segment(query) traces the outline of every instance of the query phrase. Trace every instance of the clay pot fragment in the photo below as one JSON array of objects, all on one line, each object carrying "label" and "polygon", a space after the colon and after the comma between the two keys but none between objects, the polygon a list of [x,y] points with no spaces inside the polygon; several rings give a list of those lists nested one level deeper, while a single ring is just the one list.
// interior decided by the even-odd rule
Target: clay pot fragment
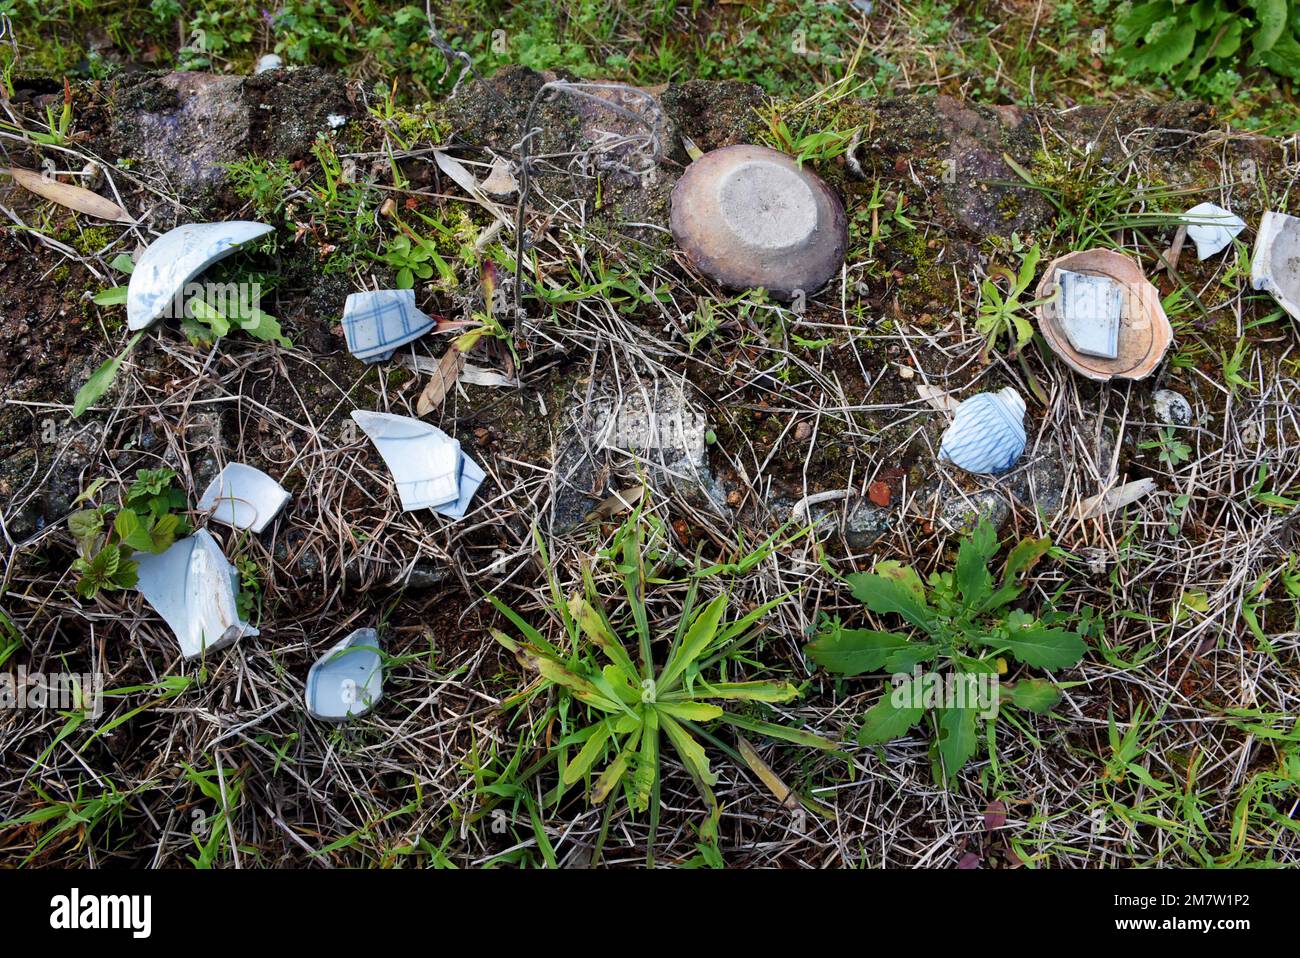
[{"label": "clay pot fragment", "polygon": [[670,224],[675,241],[694,265],[723,286],[734,289],[764,288],[777,298],[786,301],[817,292],[841,269],[847,245],[847,222],[841,200],[819,177],[784,153],[757,145],[736,145],[709,152],[691,164],[675,186],[672,194]]},{"label": "clay pot fragment", "polygon": [[[1159,293],[1132,258],[1113,250],[1096,249],[1067,254],[1050,262],[1037,288],[1037,298],[1046,302],[1037,309],[1040,330],[1053,351],[1074,370],[1091,379],[1105,381],[1115,377],[1137,380],[1145,378],[1159,365],[1173,339],[1173,331],[1161,304]],[[1061,293],[1062,272],[1110,279],[1121,287],[1119,325],[1114,358],[1087,354],[1076,347],[1070,336],[1080,341],[1089,323],[1105,325],[1110,320],[1100,312],[1094,315],[1062,310],[1085,310],[1089,297],[1064,298]]]}]

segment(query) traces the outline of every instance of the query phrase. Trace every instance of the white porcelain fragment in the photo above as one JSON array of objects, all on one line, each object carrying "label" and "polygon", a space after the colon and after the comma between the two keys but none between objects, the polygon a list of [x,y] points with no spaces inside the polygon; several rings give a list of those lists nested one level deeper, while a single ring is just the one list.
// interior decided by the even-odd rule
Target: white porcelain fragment
[{"label": "white porcelain fragment", "polygon": [[255,73],[260,74],[282,68],[282,58],[276,54],[272,53],[266,53],[258,61],[256,66]]},{"label": "white porcelain fragment", "polygon": [[164,234],[150,244],[132,271],[128,286],[128,329],[143,330],[168,312],[175,318],[183,316],[185,286],[206,269],[237,250],[240,246],[273,231],[272,225],[249,221],[185,224]]},{"label": "white porcelain fragment", "polygon": [[1292,318],[1300,319],[1300,218],[1270,211],[1264,214],[1258,230],[1251,266],[1251,280],[1253,289],[1269,292]]},{"label": "white porcelain fragment", "polygon": [[1206,202],[1198,204],[1187,211],[1182,217],[1187,229],[1187,234],[1196,244],[1199,259],[1204,260],[1220,252],[1231,244],[1232,240],[1246,227],[1245,221],[1229,211],[1215,204]]},{"label": "white porcelain fragment", "polygon": [[1057,278],[1061,291],[1059,309],[1060,325],[1075,350],[1085,355],[1113,359],[1117,357],[1119,331],[1122,319],[1124,290],[1120,284],[1110,277],[1092,274],[1079,273],[1063,269],[1058,271]]},{"label": "white porcelain fragment", "polygon": [[461,497],[462,453],[458,441],[432,425],[410,417],[355,409],[351,414],[352,418],[373,442],[394,477],[404,512],[443,506],[456,507]]},{"label": "white porcelain fragment", "polygon": [[256,636],[260,632],[240,619],[237,609],[238,572],[225,557],[215,539],[205,530],[199,530],[192,535],[176,542],[161,554],[137,554],[138,576],[136,588],[167,623],[176,636],[184,657],[188,659],[228,646],[243,636]]},{"label": "white porcelain fragment", "polygon": [[1011,468],[1020,457],[1026,444],[1026,435],[1023,425],[1025,403],[1016,390],[1008,387],[997,392],[981,393],[966,399],[957,406],[953,421],[943,435],[938,456],[969,472],[980,474],[999,474]]},{"label": "white porcelain fragment", "polygon": [[365,291],[350,294],[345,301],[342,324],[349,351],[359,359],[371,363],[388,359],[397,348],[422,336],[435,327],[434,320],[416,307],[414,289]]},{"label": "white porcelain fragment", "polygon": [[199,499],[198,510],[211,512],[212,519],[235,528],[248,530],[260,534],[291,497],[277,482],[263,471],[241,463],[229,463],[212,481]]},{"label": "white porcelain fragment", "polygon": [[340,722],[367,715],[381,699],[383,690],[383,664],[378,635],[374,628],[357,629],[326,652],[310,667],[305,687],[305,704],[310,715],[323,721]]}]

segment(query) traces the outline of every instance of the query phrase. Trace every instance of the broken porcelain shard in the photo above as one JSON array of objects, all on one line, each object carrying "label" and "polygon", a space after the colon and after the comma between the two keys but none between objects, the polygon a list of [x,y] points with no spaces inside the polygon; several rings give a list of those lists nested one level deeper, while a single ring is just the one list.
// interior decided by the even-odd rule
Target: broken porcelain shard
[{"label": "broken porcelain shard", "polygon": [[372,710],[383,696],[383,661],[376,629],[366,628],[356,630],[325,652],[310,668],[305,685],[305,703],[310,716],[324,721],[341,722],[364,716]]},{"label": "broken porcelain shard", "polygon": [[187,284],[212,265],[230,255],[242,245],[274,231],[271,225],[248,221],[186,224],[165,233],[149,245],[132,271],[128,286],[127,306],[129,330],[145,329],[159,318],[169,313],[175,318],[183,318]]},{"label": "broken porcelain shard", "polygon": [[941,438],[939,457],[969,472],[980,474],[999,474],[1011,468],[1020,457],[1026,445],[1026,435],[1023,424],[1025,403],[1016,390],[1008,387],[997,392],[981,393],[964,400],[957,406],[953,421]]},{"label": "broken porcelain shard", "polygon": [[1186,225],[1187,233],[1197,245],[1198,259],[1204,260],[1220,252],[1231,244],[1233,239],[1246,227],[1245,221],[1229,211],[1212,203],[1199,203],[1187,211],[1181,218]]},{"label": "broken porcelain shard", "polygon": [[1251,266],[1251,280],[1253,289],[1268,292],[1292,318],[1300,319],[1300,218],[1270,211],[1264,214],[1258,230]]},{"label": "broken porcelain shard", "polygon": [[176,636],[183,656],[188,659],[222,648],[245,636],[256,636],[260,631],[241,620],[237,608],[238,572],[226,558],[214,538],[205,530],[198,530],[192,535],[176,542],[160,554],[137,553],[138,571],[137,589],[166,622]]},{"label": "broken porcelain shard", "polygon": [[458,441],[432,425],[413,418],[385,413],[354,410],[351,417],[373,442],[394,477],[404,512],[427,508],[447,507],[445,514],[458,518],[454,513],[460,508],[464,490],[468,489],[469,496],[464,497],[465,508],[483,477],[476,463],[469,469]]},{"label": "broken porcelain shard", "polygon": [[342,324],[350,353],[369,364],[388,359],[398,347],[415,340],[434,328],[434,320],[416,307],[414,291],[410,289],[365,291],[349,294],[345,303]]},{"label": "broken porcelain shard", "polygon": [[474,460],[462,452],[460,470],[458,476],[458,498],[453,502],[434,507],[434,511],[449,518],[458,520],[464,517],[475,493],[486,477],[485,472]]},{"label": "broken porcelain shard", "polygon": [[[1049,264],[1036,290],[1036,297],[1043,302],[1037,308],[1039,328],[1052,350],[1074,370],[1091,379],[1103,381],[1116,377],[1138,380],[1146,377],[1159,365],[1173,339],[1173,331],[1162,307],[1158,290],[1147,279],[1136,262],[1124,254],[1111,250],[1096,249],[1071,253],[1056,259]],[[1058,289],[1063,272],[1108,278],[1119,284],[1122,290],[1121,310],[1115,358],[1095,356],[1081,351],[1072,343],[1062,311],[1065,301]]]},{"label": "broken porcelain shard", "polygon": [[1109,359],[1116,358],[1118,351],[1118,337],[1122,312],[1123,288],[1111,278],[1062,270],[1058,274],[1060,289],[1059,313],[1062,327],[1072,346],[1082,354]]},{"label": "broken porcelain shard", "polygon": [[671,199],[670,225],[675,241],[694,265],[723,286],[735,289],[764,288],[780,300],[790,300],[817,292],[841,269],[847,245],[847,222],[841,200],[819,177],[784,153],[757,145],[736,145],[708,152],[690,165],[674,187]]},{"label": "broken porcelain shard", "polygon": [[199,499],[198,510],[211,513],[212,519],[235,528],[260,534],[290,498],[289,493],[267,474],[256,468],[240,463],[228,463],[212,481]]}]

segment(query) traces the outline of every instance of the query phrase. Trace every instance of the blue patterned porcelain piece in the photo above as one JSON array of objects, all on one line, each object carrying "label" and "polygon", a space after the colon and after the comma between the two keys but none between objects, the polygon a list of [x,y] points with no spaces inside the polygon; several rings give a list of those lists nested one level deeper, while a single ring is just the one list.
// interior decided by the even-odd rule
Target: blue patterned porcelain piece
[{"label": "blue patterned porcelain piece", "polygon": [[999,474],[1011,468],[1020,457],[1026,445],[1026,435],[1023,425],[1024,401],[1014,389],[1005,388],[996,393],[980,393],[961,402],[956,409],[954,420],[942,437],[939,457],[971,473]]},{"label": "blue patterned porcelain piece", "polygon": [[409,289],[397,290],[364,291],[349,295],[345,304],[342,323],[349,349],[354,356],[368,363],[387,360],[397,348],[422,336],[434,327],[434,321],[416,307],[414,291]]},{"label": "blue patterned porcelain piece", "polygon": [[458,479],[459,497],[455,502],[435,507],[433,511],[450,518],[459,520],[464,517],[474,494],[486,477],[485,472],[473,459],[462,453],[461,469]]},{"label": "blue patterned porcelain piece", "polygon": [[463,517],[471,499],[485,475],[477,463],[463,455],[459,441],[432,425],[410,417],[354,409],[352,418],[374,443],[394,476],[404,512],[428,508],[455,519]]},{"label": "blue patterned porcelain piece", "polygon": [[242,245],[273,231],[273,226],[248,220],[218,223],[185,224],[164,234],[150,244],[132,270],[128,286],[128,329],[142,330],[168,313],[174,318],[182,318],[187,284],[210,266],[234,252]]}]

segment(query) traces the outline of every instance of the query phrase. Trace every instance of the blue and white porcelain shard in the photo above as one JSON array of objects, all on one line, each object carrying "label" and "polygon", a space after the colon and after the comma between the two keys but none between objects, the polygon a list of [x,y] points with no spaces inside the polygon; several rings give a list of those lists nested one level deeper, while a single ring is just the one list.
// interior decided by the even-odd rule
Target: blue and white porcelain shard
[{"label": "blue and white porcelain shard", "polygon": [[1122,285],[1110,277],[1059,269],[1057,277],[1062,292],[1058,312],[1061,326],[1074,349],[1082,354],[1110,359],[1117,358],[1119,332],[1122,320],[1124,291]]},{"label": "blue and white porcelain shard", "polygon": [[417,308],[413,289],[366,291],[350,294],[345,303],[342,323],[349,350],[356,357],[370,363],[388,359],[397,348],[422,336],[434,328],[434,320]]},{"label": "blue and white porcelain shard", "polygon": [[241,463],[229,463],[211,482],[198,501],[198,510],[211,513],[212,519],[235,528],[247,530],[260,534],[290,498],[289,493],[265,472]]},{"label": "blue and white porcelain shard", "polygon": [[464,517],[474,494],[486,477],[485,472],[472,458],[462,453],[462,464],[458,479],[459,497],[456,502],[434,508],[435,512],[450,518],[458,520]]},{"label": "blue and white porcelain shard", "polygon": [[176,542],[161,554],[137,553],[138,573],[136,588],[162,617],[175,634],[183,656],[188,659],[223,648],[244,636],[256,636],[260,631],[241,620],[237,610],[238,572],[228,561],[213,537],[205,530],[199,530],[192,535]]},{"label": "blue and white porcelain shard", "polygon": [[1004,388],[998,392],[981,393],[966,399],[957,406],[953,421],[942,437],[939,457],[969,472],[980,474],[999,474],[1011,468],[1020,457],[1026,445],[1026,435],[1023,425],[1024,401],[1013,388]]},{"label": "blue and white porcelain shard", "polygon": [[1199,260],[1204,260],[1220,252],[1231,244],[1232,240],[1246,227],[1245,220],[1215,204],[1206,202],[1198,204],[1183,214],[1182,221],[1186,224],[1187,234],[1196,244]]},{"label": "blue and white porcelain shard", "polygon": [[166,313],[177,319],[184,315],[185,287],[204,270],[234,252],[242,245],[274,230],[270,225],[248,221],[185,224],[164,234],[150,244],[132,270],[128,286],[128,329],[143,330]]},{"label": "blue and white porcelain shard", "polygon": [[1258,230],[1251,265],[1251,280],[1253,289],[1267,292],[1294,318],[1300,321],[1300,218],[1270,211],[1263,214]]},{"label": "blue and white porcelain shard", "polygon": [[395,479],[403,510],[408,511],[454,504],[460,499],[460,483],[462,452],[458,441],[432,425],[410,417],[355,409],[350,416],[373,442]]},{"label": "blue and white porcelain shard", "polygon": [[330,648],[310,667],[305,686],[305,704],[310,715],[320,720],[340,722],[363,716],[372,710],[383,695],[383,663],[376,629],[366,628],[357,630]]}]

